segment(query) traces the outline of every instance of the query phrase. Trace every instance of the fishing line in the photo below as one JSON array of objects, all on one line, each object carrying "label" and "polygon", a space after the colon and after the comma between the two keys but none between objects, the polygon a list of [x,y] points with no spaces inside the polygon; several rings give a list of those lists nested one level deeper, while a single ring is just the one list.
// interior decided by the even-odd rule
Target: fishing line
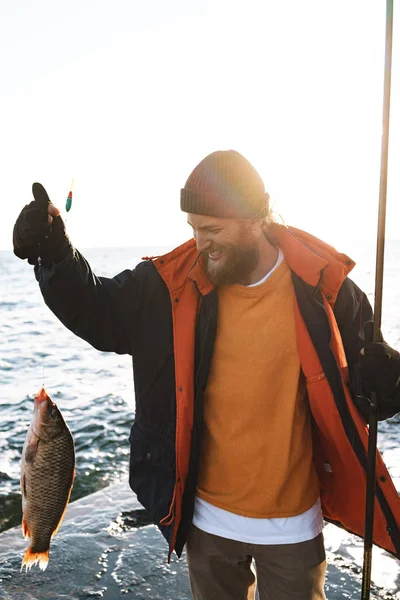
[{"label": "fishing line", "polygon": [[[67,214],[65,216],[64,223],[66,223],[68,214],[72,207],[73,191],[74,182],[74,178],[72,178],[70,188],[65,204],[65,210]],[[42,360],[42,386],[44,389],[45,385],[45,358],[43,355]],[[38,265],[41,266],[42,260],[40,254],[38,257]],[[40,242],[38,242],[39,252],[40,250]]]}]

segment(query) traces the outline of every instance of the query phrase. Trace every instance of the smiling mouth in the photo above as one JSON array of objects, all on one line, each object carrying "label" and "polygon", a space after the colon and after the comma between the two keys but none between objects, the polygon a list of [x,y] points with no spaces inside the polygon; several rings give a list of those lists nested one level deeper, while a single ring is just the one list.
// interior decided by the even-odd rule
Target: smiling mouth
[{"label": "smiling mouth", "polygon": [[208,252],[208,256],[210,260],[215,261],[219,259],[222,256],[223,252],[221,251],[214,251],[209,253]]}]

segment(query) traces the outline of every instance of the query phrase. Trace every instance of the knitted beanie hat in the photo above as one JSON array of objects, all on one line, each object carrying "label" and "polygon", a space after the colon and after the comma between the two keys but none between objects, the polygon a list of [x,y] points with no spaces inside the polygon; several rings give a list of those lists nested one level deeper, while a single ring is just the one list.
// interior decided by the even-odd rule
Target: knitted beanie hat
[{"label": "knitted beanie hat", "polygon": [[217,151],[209,155],[198,164],[188,178],[184,187],[181,191],[180,205],[182,211],[189,213],[226,218],[262,218],[268,215],[269,209],[269,195],[265,191],[264,184],[259,174],[246,158],[234,150]]}]

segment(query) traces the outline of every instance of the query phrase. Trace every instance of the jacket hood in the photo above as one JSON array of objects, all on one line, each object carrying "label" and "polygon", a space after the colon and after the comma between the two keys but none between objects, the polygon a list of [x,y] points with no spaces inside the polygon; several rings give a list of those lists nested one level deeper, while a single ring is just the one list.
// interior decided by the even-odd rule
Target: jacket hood
[{"label": "jacket hood", "polygon": [[282,250],[286,261],[291,269],[308,284],[315,287],[320,283],[322,293],[333,306],[335,302],[339,291],[345,278],[355,266],[355,262],[346,255],[337,251],[336,249],[312,235],[299,229],[288,227],[274,223],[271,227],[271,233],[277,244]]}]

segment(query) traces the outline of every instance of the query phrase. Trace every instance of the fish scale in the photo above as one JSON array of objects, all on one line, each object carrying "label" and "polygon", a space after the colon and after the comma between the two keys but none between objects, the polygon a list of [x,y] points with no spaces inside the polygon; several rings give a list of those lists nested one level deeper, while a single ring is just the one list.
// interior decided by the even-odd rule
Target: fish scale
[{"label": "fish scale", "polygon": [[37,524],[35,520],[35,528],[31,530],[31,540],[32,551],[40,552],[48,547],[50,538],[58,523],[65,506],[65,497],[69,491],[70,485],[68,480],[65,481],[65,473],[71,471],[74,466],[73,460],[66,464],[65,457],[69,457],[73,446],[71,437],[66,430],[62,437],[50,444],[45,442],[41,443],[47,446],[44,451],[40,453],[33,469],[29,489],[35,487],[35,480],[40,482],[36,486],[35,495],[32,500],[29,512],[37,512],[38,516],[37,522],[41,523],[41,529],[37,528]]}]

